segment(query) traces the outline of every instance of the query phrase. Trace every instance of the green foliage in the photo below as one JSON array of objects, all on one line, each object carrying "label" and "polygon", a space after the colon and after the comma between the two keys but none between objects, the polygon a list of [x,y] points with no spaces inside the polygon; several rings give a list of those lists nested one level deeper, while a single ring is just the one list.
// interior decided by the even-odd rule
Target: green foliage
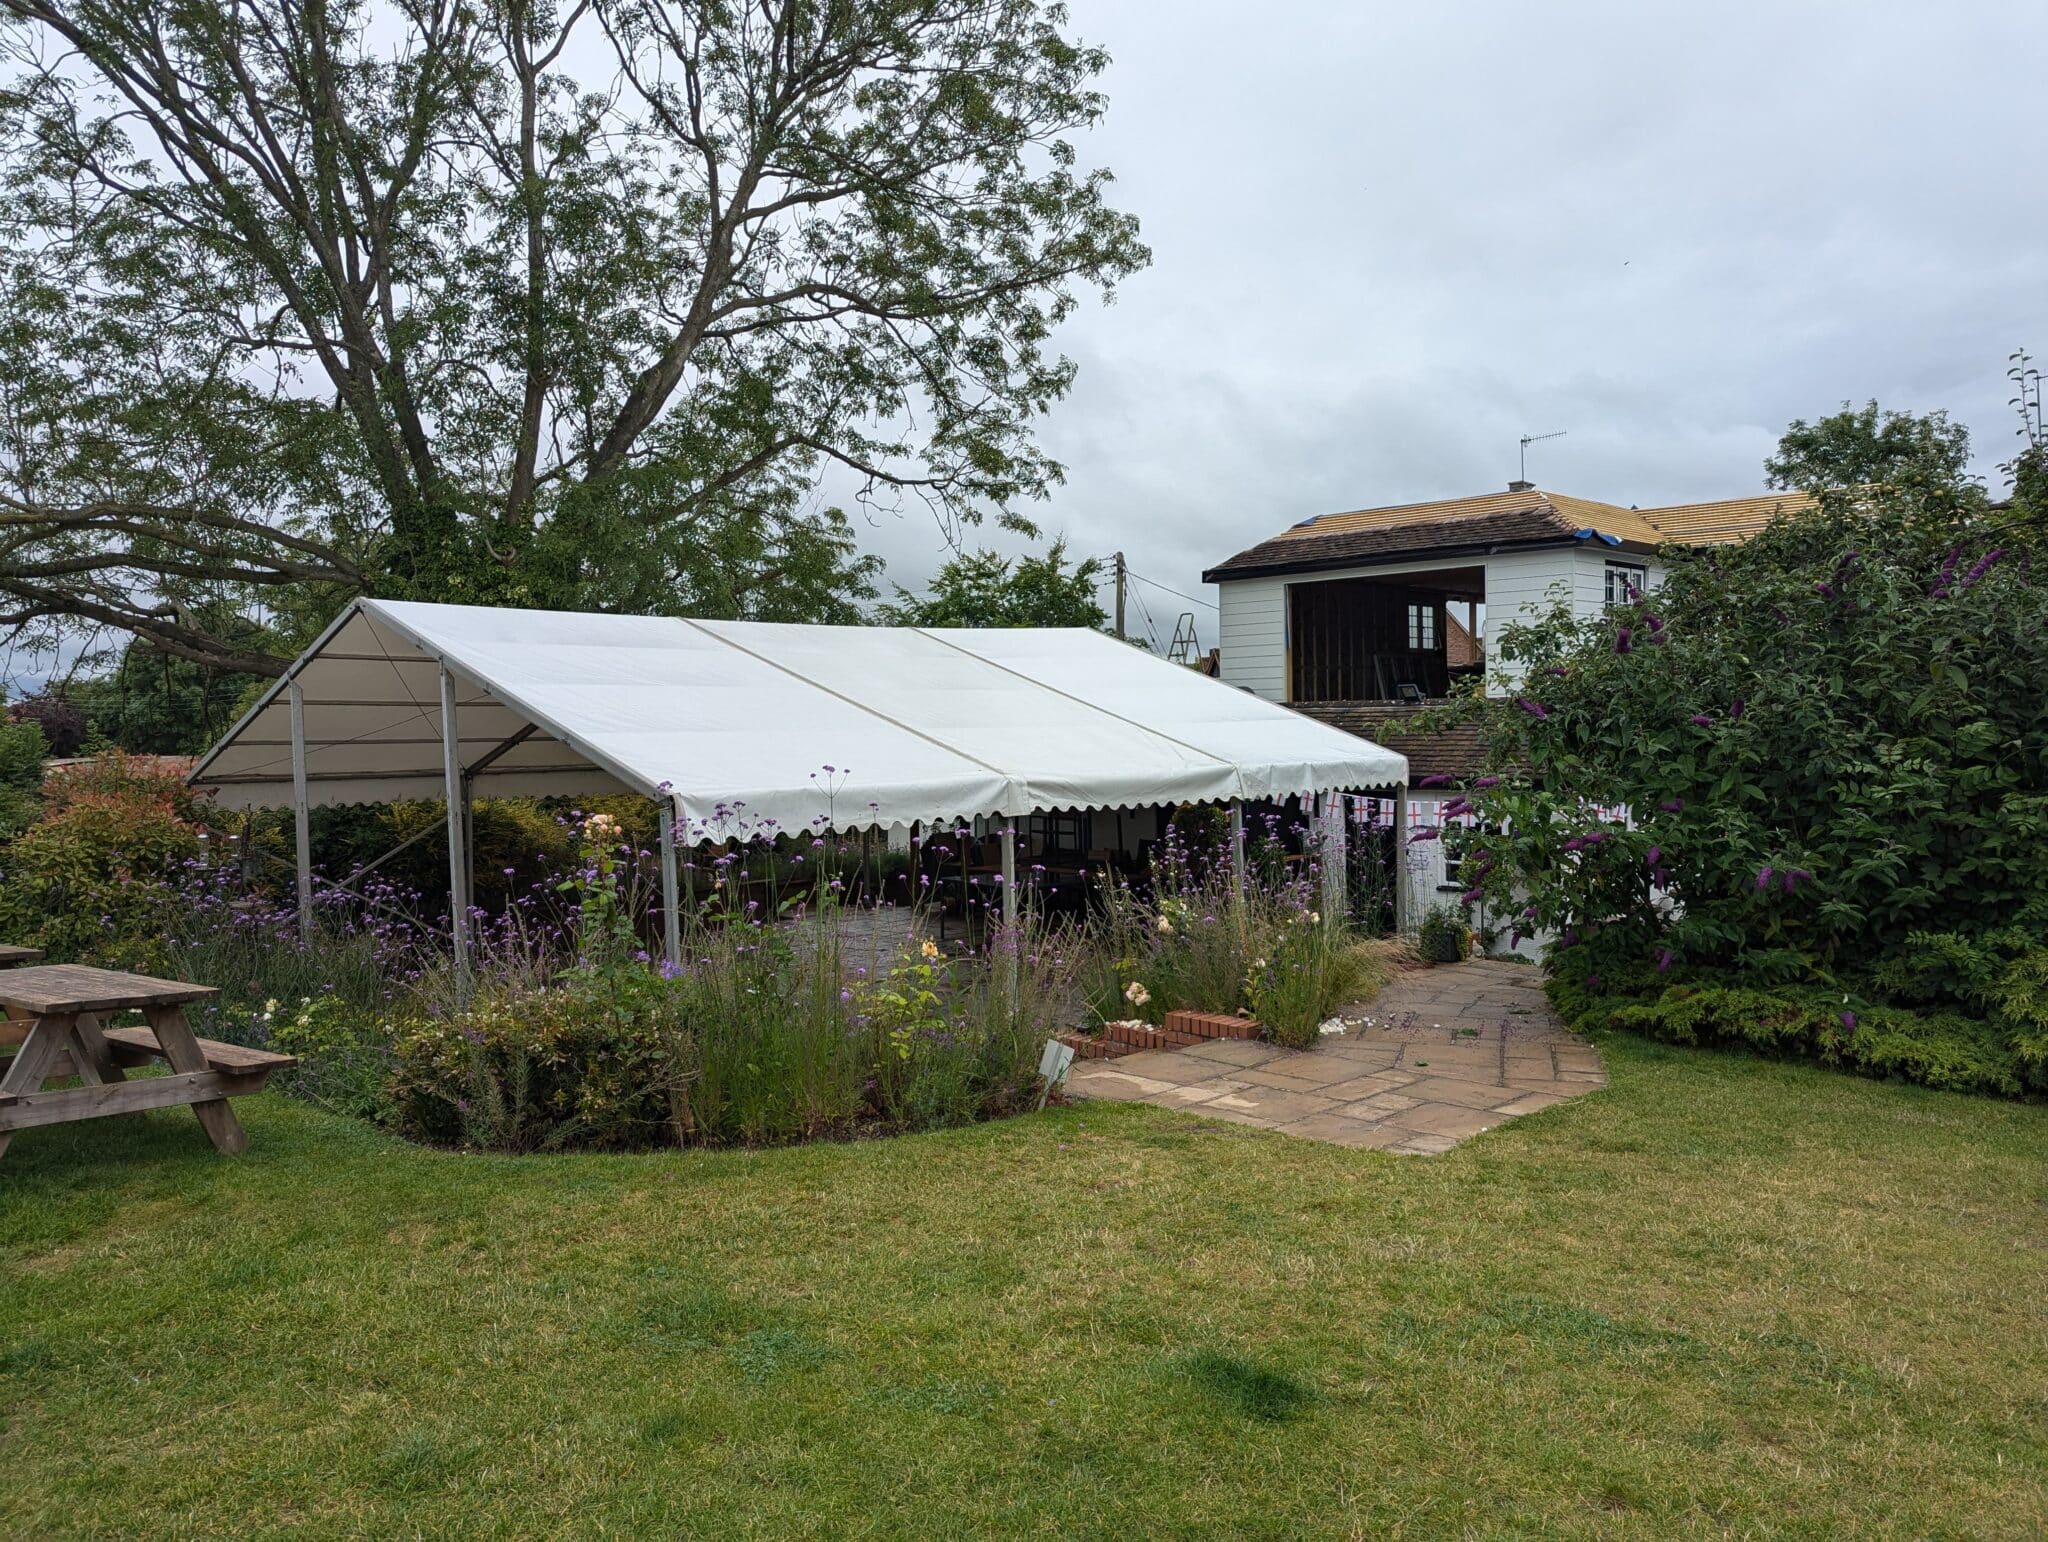
[{"label": "green foliage", "polygon": [[1666,1037],[1735,1040],[1937,1085],[2012,1092],[2029,1083],[2014,1035],[2031,1031],[1997,1006],[2007,974],[2048,942],[2048,585],[2034,569],[2034,510],[1993,507],[1966,477],[1967,435],[1941,415],[1880,414],[1875,406],[1792,428],[1770,466],[1773,482],[1805,494],[1756,539],[1738,546],[1667,552],[1664,588],[1599,616],[1578,619],[1566,608],[1503,630],[1498,652],[1527,671],[1519,698],[1490,707],[1497,767],[1470,797],[1490,835],[1474,858],[1478,887],[1523,930],[1557,934],[1549,962],[1565,990],[1641,993],[1642,1006],[1609,1012],[1612,1024]]},{"label": "green foliage", "polygon": [[[472,1007],[448,1017],[401,1013],[390,1044],[392,1118],[419,1139],[505,1151],[641,1147],[660,1144],[766,1145],[837,1135],[946,1127],[1023,1107],[1036,1086],[1036,1063],[1059,1006],[1053,954],[1030,942],[995,959],[945,960],[930,948],[855,968],[844,957],[835,919],[761,926],[735,916],[697,916],[687,932],[690,966],[673,976],[601,950],[545,986],[487,990]],[[603,914],[586,921],[585,938],[602,936]]]},{"label": "green foliage", "polygon": [[46,780],[46,808],[40,820],[0,851],[0,938],[45,949],[53,962],[81,962],[162,972],[169,923],[179,909],[168,881],[181,865],[199,856],[195,801],[178,776],[147,761],[113,755]]},{"label": "green foliage", "polygon": [[1775,489],[1824,490],[1881,488],[1940,494],[1965,484],[1969,472],[1969,431],[1940,411],[1921,416],[1905,412],[1881,411],[1874,399],[1859,410],[1844,402],[1841,412],[1811,423],[1796,419],[1787,429],[1776,452],[1765,461],[1768,485]]},{"label": "green foliage", "polygon": [[1156,850],[1147,888],[1120,882],[1102,889],[1100,909],[1076,950],[1075,973],[1089,1017],[1095,1021],[1136,1020],[1158,1025],[1170,1011],[1246,1012],[1256,1015],[1277,1040],[1299,1047],[1314,1041],[1317,1028],[1338,1006],[1371,997],[1387,977],[1398,945],[1362,943],[1336,918],[1314,909],[1317,875],[1312,868],[1297,872],[1286,863],[1276,829],[1249,832],[1245,879],[1238,881],[1227,858],[1227,828],[1199,817],[1180,821]]},{"label": "green foliage", "polygon": [[827,469],[851,474],[869,511],[913,497],[953,535],[988,516],[1015,530],[1062,475],[1032,432],[1075,375],[1050,338],[1085,294],[1106,293],[1149,260],[1132,219],[1109,205],[1109,172],[1083,168],[1076,143],[1103,115],[1104,52],[1069,39],[1063,9],[1026,0],[947,8],[906,0],[498,8],[146,2],[18,13],[0,105],[0,174],[10,210],[0,243],[0,412],[21,429],[7,459],[11,533],[0,588],[42,647],[133,632],[216,671],[270,673],[354,595],[781,619],[855,620],[879,567],[857,553],[855,521],[813,497]]},{"label": "green foliage", "polygon": [[1453,963],[1462,961],[1468,956],[1470,947],[1470,924],[1461,907],[1438,904],[1430,907],[1422,919],[1418,931],[1417,947],[1422,958],[1429,963]]},{"label": "green foliage", "polygon": [[[0,845],[6,842],[33,823],[41,808],[40,796],[47,746],[40,727],[34,720],[13,721],[0,715]],[[0,865],[5,863],[4,853],[0,853]]]},{"label": "green foliage", "polygon": [[989,550],[963,554],[948,561],[935,573],[926,596],[916,597],[898,587],[895,601],[880,608],[880,617],[889,624],[932,627],[1079,627],[1101,629],[1110,619],[1095,597],[1102,570],[1102,559],[1091,557],[1067,568],[1065,540],[1055,540],[1043,557],[1026,556],[1013,560]]},{"label": "green foliage", "polygon": [[[1480,862],[1481,885],[1497,907],[1573,939],[1602,932],[1625,941],[1617,956],[1712,964],[1757,982],[1829,979],[1868,971],[1916,933],[2048,929],[2048,694],[2048,593],[2020,533],[1973,488],[1907,479],[1894,486],[1822,493],[1745,546],[1668,554],[1669,576],[1659,593],[1583,621],[1563,611],[1504,630],[1500,651],[1529,670],[1521,698],[1495,708],[1498,760],[1530,770],[1473,796],[1495,837]],[[1653,899],[1653,886],[1679,897],[1675,911]],[[1599,808],[1630,810],[1629,824],[1598,816]]]},{"label": "green foliage", "polygon": [[574,1147],[629,1148],[674,1141],[676,1134],[674,1097],[686,1072],[677,996],[647,975],[645,989],[624,989],[617,980],[570,981],[544,991],[489,993],[455,1019],[401,1018],[392,1032],[390,1093],[395,1118],[406,1131],[428,1141],[512,1152]]},{"label": "green foliage", "polygon": [[[200,755],[236,721],[252,685],[264,683],[262,676],[224,671],[132,643],[123,649],[114,668],[103,676],[73,682],[68,693],[83,710],[93,733],[109,744],[134,753],[172,755]],[[237,628],[233,631],[239,646],[267,646],[271,640],[262,630]],[[232,618],[222,617],[221,625],[233,628]]]},{"label": "green foliage", "polygon": [[1371,999],[1392,975],[1392,944],[1355,939],[1337,922],[1308,911],[1279,929],[1263,954],[1253,959],[1245,984],[1246,1003],[1272,1040],[1286,1047],[1305,1050],[1317,1041],[1320,1026],[1342,1005]]},{"label": "green foliage", "polygon": [[[356,1118],[379,1122],[389,1116],[392,1063],[391,1036],[376,1012],[362,1010],[340,995],[302,996],[293,1004],[268,999],[253,1022],[265,1047],[300,1057],[300,1064],[287,1074],[293,1094]],[[192,974],[185,978],[212,979],[219,976]]]},{"label": "green foliage", "polygon": [[1952,1011],[1926,1011],[1886,1005],[1849,1006],[1844,996],[1785,988],[1770,989],[1690,983],[1637,992],[1603,991],[1601,985],[1559,975],[1550,982],[1550,996],[1568,1023],[1580,1031],[1618,1030],[1679,1044],[1739,1046],[1778,1057],[1815,1059],[1823,1064],[1869,1076],[1911,1081],[1939,1089],[2010,1096],[2048,1090],[2038,1057],[2030,1061],[1998,1024]]}]

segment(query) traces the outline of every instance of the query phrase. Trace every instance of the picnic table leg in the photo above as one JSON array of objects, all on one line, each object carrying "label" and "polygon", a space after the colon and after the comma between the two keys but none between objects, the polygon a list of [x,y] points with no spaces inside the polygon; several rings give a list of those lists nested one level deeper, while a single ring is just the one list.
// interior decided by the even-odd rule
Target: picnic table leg
[{"label": "picnic table leg", "polygon": [[[48,1069],[59,1053],[69,1043],[75,1019],[72,1015],[42,1017],[33,1021],[26,1036],[0,1081],[0,1093],[18,1095],[40,1091]],[[12,1138],[12,1131],[0,1131],[0,1156],[4,1154]]]},{"label": "picnic table leg", "polygon": [[80,1014],[72,1028],[72,1057],[77,1074],[88,1084],[103,1085],[126,1080],[125,1073],[115,1060],[109,1043],[104,1036],[104,1024],[96,1014]]},{"label": "picnic table leg", "polygon": [[[144,1015],[173,1071],[184,1073],[205,1072],[209,1067],[180,1005],[144,1007]],[[225,1099],[208,1099],[191,1105],[215,1148],[225,1154],[237,1154],[247,1149],[248,1141],[245,1131]]]}]

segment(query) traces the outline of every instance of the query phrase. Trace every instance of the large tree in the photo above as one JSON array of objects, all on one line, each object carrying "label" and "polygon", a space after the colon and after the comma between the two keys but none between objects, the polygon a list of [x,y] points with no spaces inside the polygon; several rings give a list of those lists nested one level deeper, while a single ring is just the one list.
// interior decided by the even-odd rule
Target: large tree
[{"label": "large tree", "polygon": [[897,587],[895,600],[879,608],[880,619],[892,625],[940,627],[1106,627],[1109,619],[1096,597],[1103,566],[1101,558],[1089,557],[1070,567],[1063,538],[1054,542],[1043,556],[1024,556],[1014,560],[989,550],[961,554],[939,567],[923,597]]},{"label": "large tree", "polygon": [[352,594],[772,616],[849,615],[874,578],[845,514],[818,499],[820,475],[835,468],[867,500],[922,500],[952,529],[985,517],[1028,529],[1022,510],[1060,475],[1030,432],[1073,375],[1047,338],[1084,291],[1107,290],[1146,261],[1132,219],[1106,203],[1106,174],[1078,169],[1072,139],[1101,115],[1101,53],[1065,38],[1062,9],[1020,0],[0,0],[13,77],[0,104],[0,627],[47,644],[67,629],[121,636],[213,668],[275,673],[291,647]]}]

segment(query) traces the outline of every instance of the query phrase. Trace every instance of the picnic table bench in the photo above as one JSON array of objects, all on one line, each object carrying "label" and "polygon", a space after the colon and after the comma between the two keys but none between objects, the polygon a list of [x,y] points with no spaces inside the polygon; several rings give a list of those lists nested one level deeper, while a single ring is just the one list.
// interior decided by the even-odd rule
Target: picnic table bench
[{"label": "picnic table bench", "polygon": [[[271,1071],[296,1064],[296,1058],[195,1037],[186,1017],[185,1004],[218,995],[213,987],[80,966],[32,964],[0,969],[0,1006],[10,1021],[0,1024],[0,1046],[16,1041],[12,1055],[0,1056],[0,1155],[19,1129],[189,1104],[216,1149],[231,1154],[247,1149],[247,1136],[226,1100],[261,1090]],[[168,1063],[170,1073],[129,1081],[125,1070],[160,1060]],[[108,1019],[127,1010],[140,1010],[148,1027],[109,1028]],[[76,1076],[80,1086],[46,1089],[47,1081]]]}]

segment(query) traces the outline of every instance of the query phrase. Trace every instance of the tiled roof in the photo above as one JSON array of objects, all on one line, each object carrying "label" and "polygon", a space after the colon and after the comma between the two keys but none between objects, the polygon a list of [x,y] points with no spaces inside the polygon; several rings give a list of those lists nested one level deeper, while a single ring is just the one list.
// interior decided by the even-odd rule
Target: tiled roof
[{"label": "tiled roof", "polygon": [[1399,753],[1408,758],[1411,784],[1427,776],[1448,775],[1462,782],[1480,774],[1486,759],[1486,739],[1481,725],[1467,722],[1433,732],[1417,731],[1408,725],[1413,718],[1430,708],[1409,705],[1353,702],[1296,703],[1294,710]]},{"label": "tiled roof", "polygon": [[1304,521],[1206,571],[1204,581],[1362,564],[1403,557],[1498,547],[1558,544],[1581,538],[1590,531],[1643,549],[1669,543],[1703,544],[1744,540],[1762,530],[1779,511],[1806,503],[1804,494],[1783,494],[1637,510],[1532,488],[1456,499],[1329,514]]}]

